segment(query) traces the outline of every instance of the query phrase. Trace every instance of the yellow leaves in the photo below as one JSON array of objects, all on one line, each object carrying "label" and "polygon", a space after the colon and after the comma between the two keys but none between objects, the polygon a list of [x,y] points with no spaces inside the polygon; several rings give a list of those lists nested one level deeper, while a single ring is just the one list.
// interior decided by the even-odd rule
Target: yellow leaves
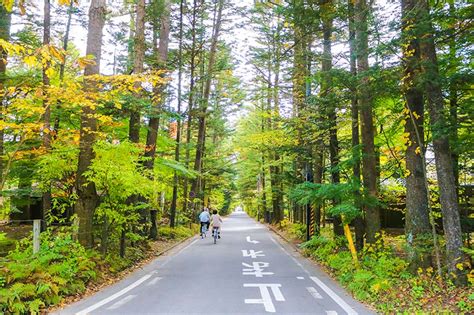
[{"label": "yellow leaves", "polygon": [[68,6],[70,3],[70,1],[68,0],[58,0],[58,4],[61,5]]},{"label": "yellow leaves", "polygon": [[50,67],[45,71],[45,74],[50,78],[51,78],[55,75],[56,71],[55,72],[54,68]]},{"label": "yellow leaves", "polygon": [[65,61],[65,54],[63,50],[60,50],[54,46],[50,45],[48,45],[48,47],[49,53],[62,63],[66,62]]},{"label": "yellow leaves", "polygon": [[418,147],[415,149],[415,153],[418,155],[422,154],[421,153],[421,149],[422,148]]},{"label": "yellow leaves", "polygon": [[93,65],[95,64],[94,57],[93,55],[86,55],[88,56],[80,57],[77,60],[77,64],[78,64],[80,68],[84,69],[85,67],[89,65]]},{"label": "yellow leaves", "polygon": [[24,56],[23,61],[27,66],[32,67],[36,66],[37,64],[37,58],[34,56],[30,55],[25,57]]},{"label": "yellow leaves", "polygon": [[3,5],[8,12],[11,12],[13,7],[14,1],[15,0],[1,0],[1,5]]},{"label": "yellow leaves", "polygon": [[416,113],[416,111],[413,111],[412,113],[416,120],[418,120],[421,116]]}]

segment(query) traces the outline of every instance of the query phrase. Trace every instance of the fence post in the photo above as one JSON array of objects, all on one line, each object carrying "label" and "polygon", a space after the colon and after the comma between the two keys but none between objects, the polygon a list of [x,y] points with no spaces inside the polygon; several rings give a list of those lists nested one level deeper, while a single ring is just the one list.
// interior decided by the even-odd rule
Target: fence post
[{"label": "fence post", "polygon": [[33,222],[33,254],[35,254],[39,251],[40,247],[40,238],[41,224],[41,220],[39,219],[35,219]]}]

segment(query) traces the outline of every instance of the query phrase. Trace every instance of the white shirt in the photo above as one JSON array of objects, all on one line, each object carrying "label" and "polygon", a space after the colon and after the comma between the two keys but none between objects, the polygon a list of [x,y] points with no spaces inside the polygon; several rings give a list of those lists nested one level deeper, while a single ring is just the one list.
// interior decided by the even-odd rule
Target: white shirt
[{"label": "white shirt", "polygon": [[199,216],[200,222],[208,222],[210,221],[210,217],[209,212],[205,211],[204,211],[202,212],[201,212]]}]

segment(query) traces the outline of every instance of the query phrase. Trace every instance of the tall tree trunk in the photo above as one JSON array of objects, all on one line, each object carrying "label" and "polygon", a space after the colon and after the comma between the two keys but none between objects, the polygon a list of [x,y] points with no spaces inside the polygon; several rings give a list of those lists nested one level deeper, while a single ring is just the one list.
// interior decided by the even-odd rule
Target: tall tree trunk
[{"label": "tall tree trunk", "polygon": [[[138,0],[136,6],[136,22],[135,27],[136,27],[134,43],[134,55],[133,74],[139,74],[144,71],[145,43],[145,0]],[[139,143],[140,139],[140,109],[134,106],[130,109],[129,132],[129,140],[133,143]]]},{"label": "tall tree trunk", "polygon": [[[355,86],[351,88],[352,97],[351,98],[351,132],[352,146],[353,172],[353,176],[356,186],[359,187],[361,182],[361,171],[360,164],[361,156],[360,152],[359,117],[359,111],[357,95],[357,88]],[[353,0],[348,0],[348,14],[349,36],[350,60],[350,71],[354,81],[357,77],[356,53],[355,40],[356,34],[354,16],[354,7]],[[363,215],[360,203],[356,205],[361,210],[361,215],[355,218],[354,221],[356,244],[357,250],[361,250],[364,245],[364,235],[365,231],[364,224]],[[360,189],[355,189],[354,191],[356,203],[361,199]]]},{"label": "tall tree trunk", "polygon": [[[183,23],[184,5],[183,0],[180,0],[180,9],[179,32],[179,37],[178,60],[178,94],[177,92],[178,103],[177,114],[180,115],[181,113],[181,105],[182,73],[182,57],[183,35]],[[175,226],[175,221],[177,204],[178,190],[178,176],[176,170],[174,173],[174,183],[173,188],[172,201],[170,211],[170,226],[173,227]],[[180,152],[181,130],[181,116],[177,121],[177,133],[176,138],[175,157],[175,161],[179,163],[180,157]]]},{"label": "tall tree trunk", "polygon": [[423,92],[420,87],[420,49],[419,42],[416,37],[416,28],[413,24],[416,20],[416,12],[414,8],[415,0],[402,0],[402,34],[404,41],[403,47],[404,80],[403,84],[406,106],[408,113],[405,126],[405,132],[409,134],[406,155],[406,167],[409,173],[406,179],[406,204],[405,231],[409,248],[409,259],[412,271],[420,267],[427,267],[432,263],[426,247],[430,237],[430,231],[428,199],[423,156],[425,152],[423,124],[424,120],[424,109]]},{"label": "tall tree trunk", "polygon": [[199,125],[196,152],[194,165],[194,169],[198,174],[197,178],[193,181],[191,191],[193,195],[201,197],[203,191],[201,183],[202,179],[202,169],[205,146],[207,109],[209,101],[212,80],[215,62],[216,61],[217,45],[221,28],[222,20],[222,13],[224,4],[224,0],[219,0],[217,4],[215,21],[213,27],[213,32],[211,40],[211,45],[209,55],[209,59],[206,78],[204,84],[204,90],[199,111],[198,124]]},{"label": "tall tree trunk", "polygon": [[[160,120],[160,116],[166,97],[164,94],[166,87],[165,85],[155,89],[154,92],[159,99],[151,110],[146,142],[146,147],[144,156],[148,158],[144,164],[146,169],[148,169],[150,173],[153,173],[156,149]],[[157,69],[165,69],[167,68],[170,27],[170,0],[164,0],[163,10],[160,17],[159,44],[157,49],[155,44],[153,48],[156,58]],[[149,233],[149,237],[155,240],[158,234],[156,220],[158,209],[151,209],[150,212],[151,227]],[[154,20],[153,31],[154,43],[156,41],[157,24]]]},{"label": "tall tree trunk", "polygon": [[[47,74],[47,71],[51,63],[47,62],[44,66],[42,71],[43,91],[44,98],[43,103],[44,112],[43,115],[43,146],[47,152],[50,151],[51,147],[52,134],[51,131],[51,108],[50,104],[48,100],[48,90],[50,83],[50,79]],[[46,46],[50,45],[51,19],[51,13],[50,0],[44,0],[43,45]],[[49,186],[43,194],[42,203],[42,216],[43,220],[46,219],[46,215],[51,208],[51,189]],[[42,222],[42,229],[46,228],[45,227],[45,221]]]},{"label": "tall tree trunk", "polygon": [[[322,15],[323,37],[323,48],[321,74],[321,96],[328,121],[329,135],[329,147],[331,172],[331,182],[336,185],[340,183],[340,177],[339,170],[337,169],[339,162],[339,145],[337,135],[337,124],[336,105],[331,95],[332,93],[332,80],[330,71],[332,70],[332,54],[331,50],[332,42],[333,13],[334,7],[332,0],[325,0],[321,5]],[[344,235],[344,233],[340,216],[333,216],[333,230],[335,235]],[[340,201],[334,198],[333,203],[334,205],[338,204]]]},{"label": "tall tree trunk", "polygon": [[[78,197],[75,206],[75,212],[79,219],[78,234],[79,243],[87,247],[93,247],[92,221],[95,208],[98,200],[95,186],[93,182],[89,182],[84,174],[88,169],[91,164],[94,157],[93,146],[97,129],[97,121],[95,117],[95,109],[89,106],[83,106],[81,113],[81,121],[78,165],[76,181],[76,189]],[[91,55],[95,57],[95,63],[86,66],[84,71],[85,81],[85,90],[88,91],[95,89],[95,83],[91,80],[87,79],[87,76],[95,75],[100,73],[100,67],[103,29],[105,23],[106,7],[106,0],[92,0],[89,12],[89,18],[86,54]]]},{"label": "tall tree trunk", "polygon": [[423,81],[427,98],[428,111],[430,116],[430,121],[435,159],[443,222],[443,226],[446,242],[446,251],[448,270],[454,277],[454,281],[460,285],[465,285],[467,281],[464,271],[457,267],[458,264],[463,263],[465,259],[462,249],[463,248],[458,199],[456,192],[455,180],[453,172],[453,164],[451,151],[449,141],[449,125],[441,87],[441,79],[439,74],[435,43],[433,36],[434,32],[432,24],[428,2],[425,0],[417,0],[416,5],[420,11],[420,30],[422,31],[419,37],[421,57],[422,61]]},{"label": "tall tree trunk", "polygon": [[375,243],[376,235],[381,229],[380,214],[378,206],[373,204],[377,197],[376,158],[374,140],[373,105],[370,88],[369,77],[368,46],[368,14],[369,8],[365,0],[356,0],[355,5],[356,11],[355,16],[356,40],[357,62],[357,70],[360,77],[358,97],[361,115],[362,153],[363,153],[362,162],[362,170],[364,190],[365,196],[373,199],[365,208],[366,235],[367,243]]},{"label": "tall tree trunk", "polygon": [[[191,24],[191,31],[192,41],[190,55],[190,83],[188,101],[188,114],[186,128],[186,144],[185,157],[186,167],[189,167],[190,159],[190,154],[191,134],[192,128],[193,112],[195,97],[195,81],[196,59],[196,22],[197,22],[196,18],[198,6],[198,0],[193,0],[193,10]],[[184,179],[183,188],[184,201],[183,204],[183,213],[187,212],[189,204],[188,199],[189,198],[188,193],[188,179],[186,178]]]},{"label": "tall tree trunk", "polygon": [[[65,33],[63,40],[63,50],[66,52],[68,48],[70,31],[71,27],[72,15],[74,7],[74,0],[71,0],[68,9],[68,17],[66,26]],[[66,56],[60,66],[59,79],[61,85],[62,85],[64,78],[65,69],[66,63]],[[56,137],[58,134],[60,126],[60,113],[58,113],[55,119],[54,124],[54,136]],[[59,109],[61,104],[59,103],[58,102],[57,107]]]},{"label": "tall tree trunk", "polygon": [[[145,163],[146,168],[153,171],[156,150],[156,146],[160,120],[159,116],[162,110],[162,106],[165,100],[165,96],[163,94],[167,86],[161,86],[163,87],[157,88],[155,92],[160,99],[153,108],[150,117],[147,136],[146,145],[145,157],[149,158]],[[170,0],[164,0],[164,9],[161,15],[161,25],[159,35],[159,45],[157,51],[157,69],[166,69],[168,58],[168,52],[170,28]]]},{"label": "tall tree trunk", "polygon": [[[11,14],[6,10],[4,6],[0,6],[0,39],[7,41],[9,41],[10,36],[11,18]],[[7,51],[0,47],[0,91],[2,91],[2,95],[5,87],[6,76],[7,56]],[[4,178],[7,174],[6,173],[4,161],[4,128],[0,128],[0,183],[4,184]],[[0,120],[3,120],[4,114],[5,105],[6,103],[4,97],[0,101]],[[3,184],[1,188],[3,189]]]},{"label": "tall tree trunk", "polygon": [[[451,137],[452,156],[453,164],[453,169],[457,195],[459,201],[459,190],[460,186],[459,179],[459,159],[458,126],[458,94],[457,79],[450,78],[449,87],[449,100],[451,127],[452,132]],[[449,67],[452,73],[457,73],[458,68],[457,51],[457,46],[456,41],[458,37],[456,34],[456,29],[452,26],[449,30],[449,58],[450,62]],[[454,0],[449,0],[449,14],[451,19],[456,19],[456,9]],[[467,209],[465,215],[468,216]]]}]

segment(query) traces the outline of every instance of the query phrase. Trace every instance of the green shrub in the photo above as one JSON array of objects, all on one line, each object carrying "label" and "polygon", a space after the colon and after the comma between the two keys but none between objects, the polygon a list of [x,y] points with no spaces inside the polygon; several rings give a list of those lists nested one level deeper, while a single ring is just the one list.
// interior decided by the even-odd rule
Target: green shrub
[{"label": "green shrub", "polygon": [[161,227],[158,229],[158,233],[161,238],[170,239],[183,239],[192,236],[194,233],[191,229],[184,226],[179,226],[174,228],[166,227]]},{"label": "green shrub", "polygon": [[49,231],[41,234],[41,244],[40,251],[33,256],[31,238],[21,241],[17,246],[0,264],[0,312],[20,314],[33,313],[38,313],[42,307],[59,303],[63,296],[79,293],[85,290],[85,284],[91,279],[96,278],[95,264],[90,258],[89,253],[78,243],[72,239],[71,233],[61,232],[55,235]]}]

